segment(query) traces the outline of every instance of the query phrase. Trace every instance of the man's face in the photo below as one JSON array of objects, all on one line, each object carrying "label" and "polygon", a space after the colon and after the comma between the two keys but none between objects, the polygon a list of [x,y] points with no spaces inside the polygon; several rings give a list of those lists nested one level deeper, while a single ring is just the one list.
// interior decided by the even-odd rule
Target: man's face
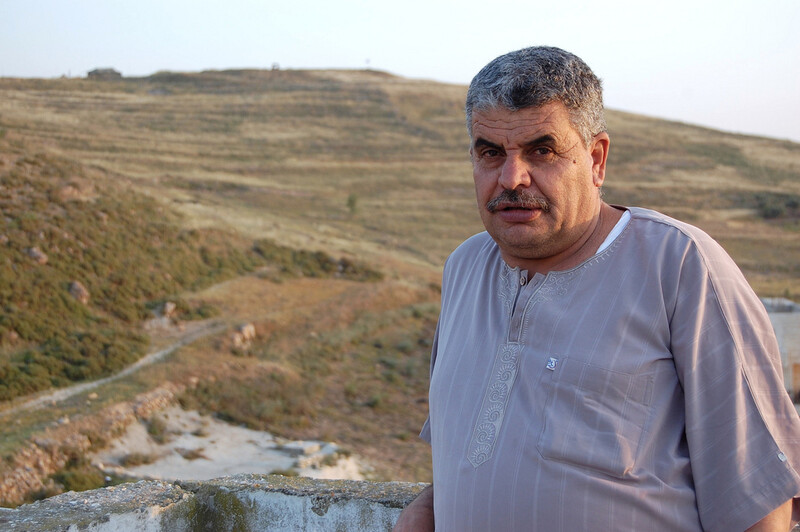
[{"label": "man's face", "polygon": [[551,102],[539,107],[512,111],[502,108],[473,112],[471,154],[476,192],[480,215],[487,230],[500,247],[503,257],[509,265],[525,267],[526,260],[535,260],[568,257],[573,249],[595,226],[601,203],[597,188],[603,183],[608,140],[606,133],[598,134],[587,148],[569,120],[568,110],[561,102]]}]

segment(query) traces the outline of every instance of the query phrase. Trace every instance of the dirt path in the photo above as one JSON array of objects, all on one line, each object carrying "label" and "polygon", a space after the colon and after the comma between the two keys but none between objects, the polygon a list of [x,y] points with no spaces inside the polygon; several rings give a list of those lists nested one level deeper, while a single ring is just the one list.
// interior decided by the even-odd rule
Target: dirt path
[{"label": "dirt path", "polygon": [[12,405],[0,405],[0,418],[7,418],[24,411],[28,411],[63,401],[79,394],[125,377],[144,367],[162,359],[179,348],[192,343],[200,339],[223,331],[230,326],[233,320],[252,321],[259,311],[263,312],[264,301],[270,301],[269,310],[271,314],[287,311],[309,311],[321,303],[341,295],[347,285],[336,283],[322,283],[318,280],[299,279],[280,285],[265,282],[252,285],[253,276],[246,275],[222,282],[199,293],[204,299],[223,309],[224,320],[217,319],[202,323],[186,323],[188,330],[176,336],[174,340],[165,347],[147,355],[115,374],[95,381],[84,382],[56,390],[49,391]]},{"label": "dirt path", "polygon": [[162,359],[179,348],[192,343],[200,339],[224,331],[228,325],[219,321],[212,321],[198,328],[191,330],[180,336],[178,340],[164,348],[148,354],[129,366],[111,376],[88,382],[84,382],[49,392],[4,410],[0,411],[0,416],[11,416],[20,412],[39,408],[43,406],[63,401],[76,395],[125,377],[148,365],[152,364]]}]

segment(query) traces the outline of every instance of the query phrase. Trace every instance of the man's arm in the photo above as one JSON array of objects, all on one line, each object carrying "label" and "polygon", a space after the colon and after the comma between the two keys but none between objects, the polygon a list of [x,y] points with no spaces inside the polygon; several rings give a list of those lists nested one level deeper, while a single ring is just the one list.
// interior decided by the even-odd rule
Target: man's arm
[{"label": "man's arm", "polygon": [[792,500],[790,500],[780,506],[750,528],[745,532],[785,532],[789,531],[792,525]]},{"label": "man's arm", "polygon": [[393,529],[393,532],[434,532],[434,522],[433,503],[434,499],[433,484],[423,490],[419,494],[402,512],[398,520]]}]

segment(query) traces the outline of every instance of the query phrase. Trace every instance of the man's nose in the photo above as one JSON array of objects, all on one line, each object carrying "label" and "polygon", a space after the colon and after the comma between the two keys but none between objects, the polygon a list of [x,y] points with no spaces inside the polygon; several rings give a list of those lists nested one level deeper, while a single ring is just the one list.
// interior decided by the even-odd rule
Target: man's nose
[{"label": "man's nose", "polygon": [[514,156],[508,156],[505,161],[501,169],[501,173],[499,179],[499,183],[504,189],[513,190],[520,186],[528,188],[531,184],[531,167],[518,157]]}]

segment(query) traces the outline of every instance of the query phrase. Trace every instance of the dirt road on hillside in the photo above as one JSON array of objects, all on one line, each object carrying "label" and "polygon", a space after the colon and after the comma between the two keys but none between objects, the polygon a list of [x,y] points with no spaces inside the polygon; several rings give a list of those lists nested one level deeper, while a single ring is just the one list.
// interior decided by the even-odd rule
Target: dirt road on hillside
[{"label": "dirt road on hillside", "polygon": [[111,376],[88,382],[84,382],[49,392],[31,399],[0,412],[0,416],[11,416],[20,412],[40,408],[44,406],[63,401],[79,394],[127,376],[146,366],[154,363],[162,359],[179,348],[192,343],[200,339],[223,331],[228,325],[218,321],[213,321],[189,331],[179,337],[175,342],[164,348],[148,354],[129,366]]}]

